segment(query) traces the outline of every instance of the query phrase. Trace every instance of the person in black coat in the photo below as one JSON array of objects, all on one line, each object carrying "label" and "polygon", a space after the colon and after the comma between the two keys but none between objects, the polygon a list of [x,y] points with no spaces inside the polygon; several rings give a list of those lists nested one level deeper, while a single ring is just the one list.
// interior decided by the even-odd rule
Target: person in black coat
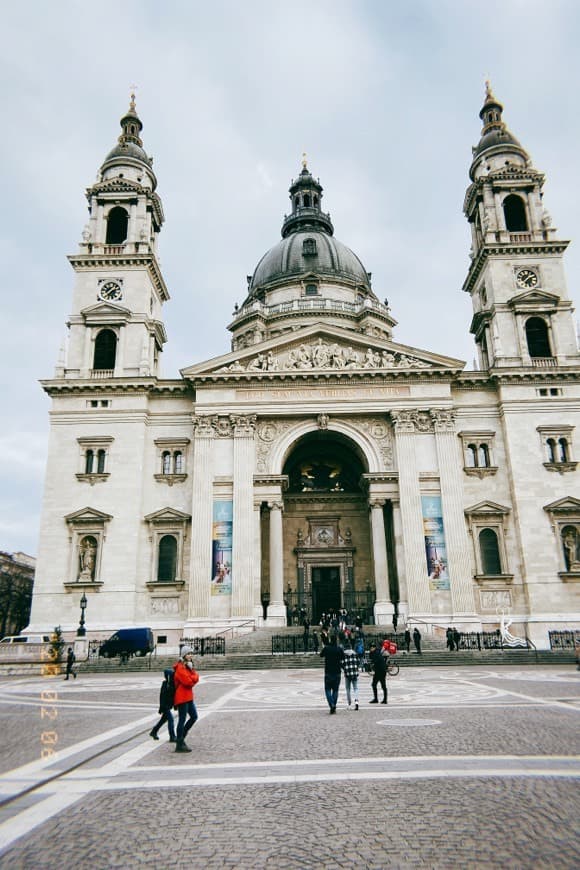
[{"label": "person in black coat", "polygon": [[418,628],[415,626],[413,633],[413,639],[417,654],[421,655],[421,634]]},{"label": "person in black coat", "polygon": [[382,703],[387,705],[387,689],[386,684],[387,664],[387,660],[382,654],[381,650],[377,648],[376,644],[371,644],[369,656],[373,673],[372,687],[374,698],[369,703],[374,704],[379,703],[377,688],[379,684],[383,692],[383,698]]},{"label": "person in black coat", "polygon": [[404,633],[404,641],[406,652],[409,653],[410,651],[411,638],[411,634],[408,628],[407,628]]},{"label": "person in black coat", "polygon": [[154,740],[158,740],[158,732],[164,723],[167,722],[170,738],[169,742],[176,743],[176,737],[172,710],[174,703],[174,687],[173,680],[174,674],[172,669],[166,669],[164,672],[164,679],[160,687],[159,706],[158,713],[162,716],[149,734]]}]

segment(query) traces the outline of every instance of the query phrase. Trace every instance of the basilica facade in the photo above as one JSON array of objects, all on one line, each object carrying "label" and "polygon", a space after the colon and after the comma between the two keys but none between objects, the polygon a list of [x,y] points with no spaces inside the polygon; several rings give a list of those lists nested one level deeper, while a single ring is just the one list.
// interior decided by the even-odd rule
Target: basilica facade
[{"label": "basilica facade", "polygon": [[323,612],[344,607],[379,625],[457,626],[460,631],[495,630],[508,617],[512,632],[547,648],[549,630],[580,626],[580,434],[580,363],[572,304],[566,286],[562,259],[568,243],[560,239],[541,200],[544,177],[502,119],[503,108],[488,86],[480,116],[484,127],[473,153],[464,208],[473,239],[463,290],[471,296],[478,369],[468,372],[463,361],[396,342],[392,310],[375,295],[369,273],[354,252],[336,239],[331,219],[322,206],[323,188],[305,163],[290,188],[290,208],[277,243],[260,259],[230,323],[231,353],[182,368],[180,379],[162,379],[158,366],[166,336],[162,309],[169,296],[156,252],[164,214],[134,101],[121,121],[121,134],[87,193],[90,217],[77,252],[69,257],[75,276],[67,346],[61,351],[53,377],[41,383],[52,400],[50,442],[30,629],[45,632],[59,623],[70,638],[78,626],[80,598],[85,595],[88,635],[103,636],[121,627],[150,625],[159,644],[175,651],[182,636],[209,635],[237,627],[286,625],[287,610],[303,606],[315,621]]}]

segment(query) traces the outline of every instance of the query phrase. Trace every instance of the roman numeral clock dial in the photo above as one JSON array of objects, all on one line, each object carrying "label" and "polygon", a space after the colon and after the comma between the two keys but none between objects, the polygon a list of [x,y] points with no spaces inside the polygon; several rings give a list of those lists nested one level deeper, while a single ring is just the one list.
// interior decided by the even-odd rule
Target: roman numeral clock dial
[{"label": "roman numeral clock dial", "polygon": [[530,269],[524,268],[526,269],[520,269],[516,274],[516,282],[518,286],[524,289],[530,289],[535,288],[538,284],[538,278],[537,273]]},{"label": "roman numeral clock dial", "polygon": [[100,286],[98,295],[101,300],[106,301],[118,301],[122,299],[122,290],[119,284],[114,281],[107,281]]}]

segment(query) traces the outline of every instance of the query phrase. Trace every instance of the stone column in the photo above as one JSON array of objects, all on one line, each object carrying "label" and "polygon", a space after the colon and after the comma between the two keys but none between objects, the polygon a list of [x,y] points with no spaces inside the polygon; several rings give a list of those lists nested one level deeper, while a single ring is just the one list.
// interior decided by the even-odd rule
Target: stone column
[{"label": "stone column", "polygon": [[270,573],[270,602],[268,606],[267,617],[268,625],[286,625],[286,609],[283,598],[283,528],[282,523],[283,503],[281,499],[267,503],[270,510],[270,530],[269,551]]},{"label": "stone column", "polygon": [[208,619],[209,614],[212,562],[212,524],[213,520],[212,449],[214,432],[212,422],[213,418],[209,416],[201,417],[193,418],[194,432],[192,480],[193,478],[190,576],[187,621]]},{"label": "stone column", "polygon": [[233,453],[233,545],[232,561],[233,583],[232,617],[253,618],[253,574],[252,569],[254,557],[252,543],[254,528],[253,485],[254,461],[254,434],[256,422],[256,416],[231,416],[234,436]]},{"label": "stone column", "polygon": [[398,571],[399,589],[399,599],[398,606],[399,622],[402,623],[406,622],[409,608],[408,601],[407,583],[405,567],[405,554],[404,552],[400,500],[392,500],[393,512],[393,532],[395,552],[395,557]]},{"label": "stone column", "polygon": [[436,446],[439,464],[443,521],[447,552],[451,597],[454,617],[463,620],[468,617],[476,620],[472,577],[473,573],[470,555],[470,545],[463,507],[463,484],[462,477],[463,459],[455,427],[453,410],[431,409],[431,416],[434,422]]},{"label": "stone column", "polygon": [[389,576],[383,511],[385,500],[371,497],[369,504],[371,516],[371,536],[372,542],[376,597],[374,606],[375,624],[386,624],[391,621],[394,608],[390,599]]},{"label": "stone column", "polygon": [[420,487],[415,448],[415,432],[432,432],[432,423],[427,412],[412,410],[392,412],[392,417],[395,427],[395,443],[399,478],[400,508],[405,559],[405,575],[410,619],[429,617],[431,613],[431,602],[426,561]]},{"label": "stone column", "polygon": [[253,536],[252,559],[252,611],[256,620],[259,620],[260,626],[263,622],[263,610],[261,598],[261,568],[262,562],[261,541],[262,537],[261,516],[261,511],[262,503],[260,499],[255,499],[253,503]]}]

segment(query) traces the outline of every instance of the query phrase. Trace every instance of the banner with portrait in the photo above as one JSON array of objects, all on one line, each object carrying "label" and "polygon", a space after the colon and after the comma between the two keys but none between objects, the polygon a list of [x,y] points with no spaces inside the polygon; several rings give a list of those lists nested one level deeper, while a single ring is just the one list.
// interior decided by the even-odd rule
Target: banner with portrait
[{"label": "banner with portrait", "polygon": [[442,504],[440,496],[422,496],[421,500],[427,568],[431,591],[450,590],[447,555],[442,514]]},{"label": "banner with portrait", "polygon": [[233,501],[215,500],[213,504],[212,549],[212,568],[211,591],[212,596],[227,595],[232,595],[232,541],[233,519]]}]

